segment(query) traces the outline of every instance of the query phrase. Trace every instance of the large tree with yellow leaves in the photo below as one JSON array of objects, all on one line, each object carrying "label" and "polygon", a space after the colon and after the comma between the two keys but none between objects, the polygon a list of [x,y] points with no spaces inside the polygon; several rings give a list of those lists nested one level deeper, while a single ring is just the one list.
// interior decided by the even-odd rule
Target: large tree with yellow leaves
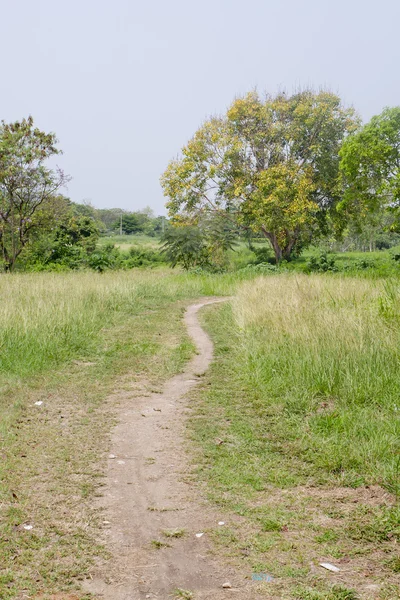
[{"label": "large tree with yellow leaves", "polygon": [[327,91],[316,92],[305,90],[290,96],[283,93],[261,99],[257,93],[253,92],[234,101],[225,116],[212,118],[204,123],[184,148],[180,157],[171,161],[161,179],[171,217],[179,217],[189,221],[195,219],[201,212],[213,211],[239,220],[242,225],[256,232],[261,232],[271,243],[277,262],[289,258],[308,244],[327,227],[328,215],[339,200],[340,189],[338,183],[339,152],[343,139],[356,128],[358,121],[353,109],[343,107],[339,97]]}]

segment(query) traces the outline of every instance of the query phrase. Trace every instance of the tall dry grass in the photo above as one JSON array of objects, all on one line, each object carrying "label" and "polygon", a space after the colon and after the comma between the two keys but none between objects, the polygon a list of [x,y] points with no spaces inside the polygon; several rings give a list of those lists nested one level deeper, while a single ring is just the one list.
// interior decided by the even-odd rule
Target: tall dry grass
[{"label": "tall dry grass", "polygon": [[234,283],[234,276],[208,276],[198,277],[166,271],[120,271],[101,274],[89,272],[16,274],[0,276],[0,387],[2,375],[25,378],[51,368],[75,356],[94,352],[103,329],[144,308],[158,308],[175,301],[203,295],[229,293]]},{"label": "tall dry grass", "polygon": [[138,283],[123,276],[100,277],[90,273],[68,274],[53,274],[47,273],[0,277],[0,372],[14,374],[23,377],[51,367],[73,355],[93,350],[93,345],[100,330],[112,321],[115,311],[126,310],[135,302],[138,292]]}]

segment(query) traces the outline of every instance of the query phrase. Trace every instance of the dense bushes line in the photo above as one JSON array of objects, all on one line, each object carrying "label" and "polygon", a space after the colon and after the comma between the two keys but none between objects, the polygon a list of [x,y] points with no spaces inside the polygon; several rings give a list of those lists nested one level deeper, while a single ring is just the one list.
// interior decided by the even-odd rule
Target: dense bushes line
[{"label": "dense bushes line", "polygon": [[[240,247],[226,253],[223,261],[209,260],[187,265],[186,271],[193,274],[235,272],[262,274],[273,274],[291,272],[298,272],[306,274],[315,273],[359,275],[370,277],[396,276],[400,274],[400,251],[395,249],[389,252],[362,253],[328,253],[318,250],[290,261],[282,261],[280,265],[276,265],[269,248],[263,246],[250,249],[242,244]],[[162,246],[152,248],[141,245],[133,245],[127,250],[122,250],[111,242],[104,244],[98,243],[89,251],[83,247],[69,247],[61,255],[54,251],[50,257],[39,257],[35,254],[27,256],[27,260],[20,263],[20,269],[27,271],[64,271],[90,269],[101,273],[107,270],[125,270],[135,268],[153,268],[170,265],[175,266],[169,254],[163,250]]]},{"label": "dense bushes line", "polygon": [[162,264],[166,264],[166,259],[161,251],[137,246],[133,246],[126,252],[121,250],[111,242],[104,245],[97,245],[92,252],[87,253],[81,248],[76,248],[72,251],[61,257],[44,261],[36,260],[29,262],[29,260],[23,265],[25,270],[32,271],[61,271],[78,270],[88,268],[98,272],[103,272],[107,270],[128,269],[139,267],[154,267]]}]

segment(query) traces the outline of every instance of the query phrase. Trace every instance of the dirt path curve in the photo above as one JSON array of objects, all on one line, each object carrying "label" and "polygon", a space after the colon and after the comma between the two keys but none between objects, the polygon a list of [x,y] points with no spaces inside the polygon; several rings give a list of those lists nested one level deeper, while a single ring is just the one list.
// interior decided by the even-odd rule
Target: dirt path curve
[{"label": "dirt path curve", "polygon": [[[204,305],[224,301],[216,298],[208,298],[188,308],[185,315],[186,326],[199,351],[187,365],[184,372],[170,379],[164,386],[163,393],[137,398],[121,408],[119,424],[114,428],[111,451],[116,458],[110,458],[105,491],[102,503],[106,517],[106,543],[113,559],[100,566],[84,587],[98,598],[109,600],[141,600],[145,598],[167,600],[175,597],[220,600],[233,597],[239,600],[256,598],[249,580],[211,555],[208,531],[222,526],[217,521],[225,520],[223,514],[216,514],[199,496],[199,490],[189,481],[185,482],[186,459],[182,445],[185,414],[185,395],[198,381],[198,377],[207,370],[213,356],[213,344],[198,322],[197,313]],[[183,537],[165,537],[163,530],[185,530]],[[175,596],[176,589],[192,591],[193,596]],[[152,541],[168,542],[169,547],[157,548]],[[230,581],[232,589],[223,589],[223,583]],[[195,537],[199,532],[205,532],[203,536]]]}]

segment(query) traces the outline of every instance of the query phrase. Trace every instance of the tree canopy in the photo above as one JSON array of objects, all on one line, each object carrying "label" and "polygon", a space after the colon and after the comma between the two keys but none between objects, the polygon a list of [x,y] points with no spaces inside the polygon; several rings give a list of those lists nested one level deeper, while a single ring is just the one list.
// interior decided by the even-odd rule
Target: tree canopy
[{"label": "tree canopy", "polygon": [[167,206],[172,217],[180,215],[189,221],[200,213],[211,211],[222,213],[229,217],[235,215],[241,225],[262,233],[271,242],[277,261],[289,258],[322,232],[326,231],[329,212],[340,200],[340,191],[338,186],[339,150],[346,135],[356,129],[358,121],[353,109],[343,107],[339,97],[327,91],[316,92],[305,90],[290,96],[283,93],[262,99],[254,91],[241,98],[236,99],[223,117],[214,117],[204,123],[184,148],[180,157],[171,162],[160,180],[168,200]]},{"label": "tree canopy", "polygon": [[400,203],[400,107],[385,108],[380,115],[375,116],[356,133],[348,138],[343,145],[340,152],[341,158],[341,170],[344,192],[340,208],[360,223],[371,220],[373,216],[385,209],[391,209],[399,213]]}]

